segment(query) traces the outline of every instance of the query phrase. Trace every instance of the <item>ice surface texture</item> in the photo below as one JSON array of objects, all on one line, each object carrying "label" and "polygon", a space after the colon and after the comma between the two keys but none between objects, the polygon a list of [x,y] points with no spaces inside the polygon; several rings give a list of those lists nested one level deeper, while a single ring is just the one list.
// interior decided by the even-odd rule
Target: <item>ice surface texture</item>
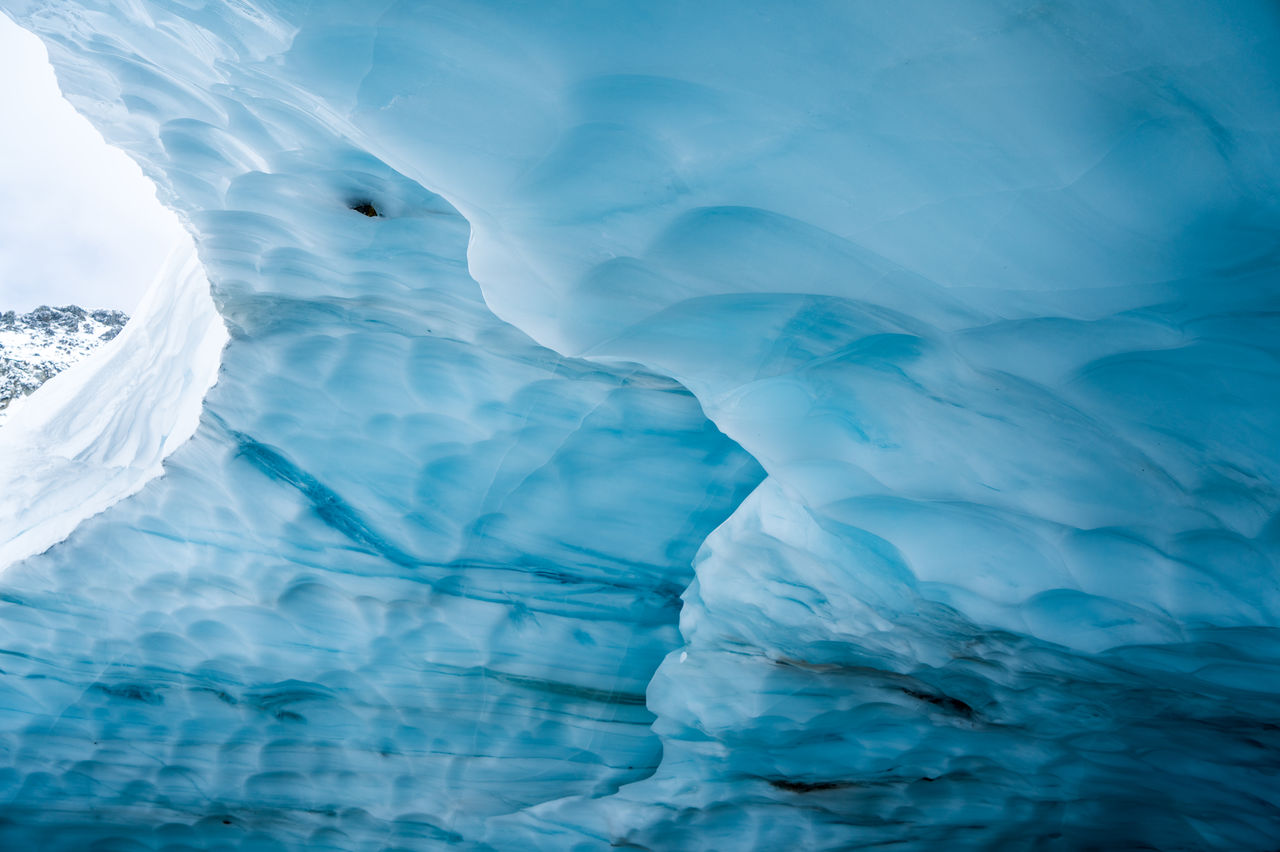
[{"label": "ice surface texture", "polygon": [[0,842],[49,848],[478,849],[1273,849],[1280,832],[1280,586],[1277,582],[1280,380],[1276,238],[1280,221],[1280,19],[1272,3],[738,3],[214,2],[2,0],[47,42],[64,88],[111,140],[135,155],[188,222],[231,338],[196,436],[169,459],[166,475],[4,576]]}]

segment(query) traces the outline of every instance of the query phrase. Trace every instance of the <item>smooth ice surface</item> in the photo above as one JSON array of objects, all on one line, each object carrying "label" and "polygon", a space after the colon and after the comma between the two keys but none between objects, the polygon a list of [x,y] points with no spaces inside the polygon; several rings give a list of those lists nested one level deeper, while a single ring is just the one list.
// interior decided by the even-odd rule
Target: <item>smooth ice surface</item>
[{"label": "smooth ice surface", "polygon": [[646,4],[6,0],[1,4],[46,40],[68,96],[149,173],[189,226],[231,340],[194,437],[171,456],[164,475],[4,575],[0,841],[59,848],[484,849],[1273,849],[1280,832],[1279,713],[1280,376],[1276,239],[1280,222],[1280,17],[1271,3]]}]

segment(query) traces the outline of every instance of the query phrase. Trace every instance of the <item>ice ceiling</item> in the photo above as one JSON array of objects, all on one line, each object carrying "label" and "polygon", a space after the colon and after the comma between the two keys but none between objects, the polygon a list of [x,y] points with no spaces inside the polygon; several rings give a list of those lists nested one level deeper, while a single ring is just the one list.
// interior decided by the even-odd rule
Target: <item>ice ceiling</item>
[{"label": "ice ceiling", "polygon": [[[191,849],[1273,849],[1280,832],[1280,580],[1280,349],[1277,226],[1280,222],[1280,12],[1269,2],[593,3],[0,0],[1,6],[46,40],[64,91],[112,142],[136,158],[189,227],[229,339],[193,436],[142,489],[83,522],[75,481],[49,474],[42,514],[81,521],[62,543],[6,569],[0,595],[0,843],[14,849]],[[137,434],[91,424],[67,433],[67,458],[87,442],[133,473]],[[216,361],[205,346],[153,360],[134,385],[194,378]]]}]

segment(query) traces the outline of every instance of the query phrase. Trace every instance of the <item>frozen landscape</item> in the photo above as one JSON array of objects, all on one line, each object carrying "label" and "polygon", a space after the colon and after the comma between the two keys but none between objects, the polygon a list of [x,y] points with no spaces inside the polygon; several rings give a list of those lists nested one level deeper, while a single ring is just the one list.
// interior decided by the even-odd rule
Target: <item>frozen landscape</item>
[{"label": "frozen landscape", "polygon": [[250,850],[1275,850],[1280,836],[1280,14],[1271,2],[683,3],[211,0],[0,0],[0,8],[45,40],[67,98],[142,167],[191,234],[121,335],[20,405],[0,437],[0,850]]},{"label": "frozen landscape", "polygon": [[52,307],[43,306],[20,315],[15,311],[0,312],[0,425],[5,419],[9,405],[29,395],[51,378],[81,360],[118,334],[129,318],[120,311],[104,309],[87,311],[77,306]]}]

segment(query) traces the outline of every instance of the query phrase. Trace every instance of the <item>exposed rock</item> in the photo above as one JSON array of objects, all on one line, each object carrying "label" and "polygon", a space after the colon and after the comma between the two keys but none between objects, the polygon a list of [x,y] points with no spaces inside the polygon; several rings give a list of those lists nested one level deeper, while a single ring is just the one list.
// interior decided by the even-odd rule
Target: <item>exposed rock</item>
[{"label": "exposed rock", "polygon": [[118,335],[129,318],[122,311],[105,309],[88,311],[76,305],[59,307],[41,306],[23,315],[11,310],[0,314],[0,424],[4,419],[9,405],[16,399],[31,393],[55,375],[88,355],[104,343]]}]

